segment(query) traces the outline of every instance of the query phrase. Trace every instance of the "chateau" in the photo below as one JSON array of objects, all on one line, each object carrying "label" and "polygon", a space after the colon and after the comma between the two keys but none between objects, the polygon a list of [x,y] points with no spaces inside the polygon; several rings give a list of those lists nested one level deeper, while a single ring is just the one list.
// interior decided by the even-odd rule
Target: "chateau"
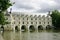
[{"label": "chateau", "polygon": [[[20,31],[24,31],[24,30],[43,30],[43,29],[46,29],[47,27],[51,27],[52,26],[52,18],[49,16],[49,13],[47,14],[47,16],[43,15],[42,16],[41,15],[38,15],[38,16],[37,15],[28,15],[28,14],[23,14],[19,12],[19,13],[17,12],[8,13],[7,11],[5,15],[7,21],[10,22],[10,24],[4,25],[4,30],[20,30]],[[18,14],[17,14],[18,13]]]}]

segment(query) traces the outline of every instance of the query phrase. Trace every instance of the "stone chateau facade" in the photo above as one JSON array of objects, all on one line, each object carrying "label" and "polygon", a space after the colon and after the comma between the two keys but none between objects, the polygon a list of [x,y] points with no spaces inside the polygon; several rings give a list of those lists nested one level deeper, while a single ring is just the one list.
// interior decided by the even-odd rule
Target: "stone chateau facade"
[{"label": "stone chateau facade", "polygon": [[47,13],[47,16],[43,15],[42,16],[40,15],[36,16],[38,15],[33,15],[23,14],[19,12],[19,14],[17,14],[18,12],[17,13],[13,12],[14,13],[8,13],[8,11],[5,15],[6,18],[9,23],[10,21],[10,24],[4,25],[4,30],[17,30],[15,29],[20,30],[26,29],[27,30],[33,29],[38,30],[40,28],[46,29],[46,27],[50,26],[51,28],[52,24],[52,19]]}]

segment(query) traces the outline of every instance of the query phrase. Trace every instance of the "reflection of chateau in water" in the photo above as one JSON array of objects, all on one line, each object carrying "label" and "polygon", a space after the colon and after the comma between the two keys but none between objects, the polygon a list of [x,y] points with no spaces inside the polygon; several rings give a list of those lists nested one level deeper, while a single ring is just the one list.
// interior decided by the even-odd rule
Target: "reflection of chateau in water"
[{"label": "reflection of chateau in water", "polygon": [[33,30],[31,29],[35,30],[44,29],[49,26],[51,27],[52,25],[52,19],[47,13],[47,16],[43,15],[44,16],[38,15],[34,15],[22,14],[23,13],[17,14],[19,12],[14,12],[12,13],[6,13],[5,18],[6,16],[7,21],[11,22],[9,23],[11,24],[4,25],[4,30],[13,30],[17,29],[18,30],[23,30],[21,31],[26,30]]}]

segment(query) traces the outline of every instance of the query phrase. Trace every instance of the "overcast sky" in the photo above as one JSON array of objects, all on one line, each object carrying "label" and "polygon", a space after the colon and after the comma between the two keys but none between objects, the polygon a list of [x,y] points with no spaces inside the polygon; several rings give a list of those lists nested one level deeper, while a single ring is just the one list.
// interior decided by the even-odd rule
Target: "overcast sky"
[{"label": "overcast sky", "polygon": [[11,7],[9,8],[12,8],[12,11],[24,12],[28,12],[39,13],[43,13],[57,9],[58,10],[60,10],[60,0],[11,0],[11,2],[15,2],[15,4]]}]

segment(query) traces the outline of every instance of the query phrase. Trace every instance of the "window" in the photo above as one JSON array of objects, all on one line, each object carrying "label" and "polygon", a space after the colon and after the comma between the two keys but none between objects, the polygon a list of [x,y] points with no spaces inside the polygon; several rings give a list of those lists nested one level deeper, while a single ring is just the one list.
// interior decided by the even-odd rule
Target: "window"
[{"label": "window", "polygon": [[19,19],[20,19],[20,18],[19,17]]},{"label": "window", "polygon": [[41,22],[38,23],[41,24]]},{"label": "window", "polygon": [[49,25],[49,22],[48,23]]},{"label": "window", "polygon": [[25,16],[23,15],[22,13],[21,17]]},{"label": "window", "polygon": [[15,25],[15,22],[14,23]]},{"label": "window", "polygon": [[23,19],[24,21],[24,18]]},{"label": "window", "polygon": [[33,20],[33,18],[30,19]]},{"label": "window", "polygon": [[49,21],[49,18],[48,19]]},{"label": "window", "polygon": [[20,22],[19,23],[20,25]]},{"label": "window", "polygon": [[37,25],[37,22],[36,23]]},{"label": "window", "polygon": [[46,18],[42,19],[45,20],[45,19]]},{"label": "window", "polygon": [[45,22],[44,23],[45,25]]},{"label": "window", "polygon": [[24,22],[23,23],[24,25]]},{"label": "window", "polygon": [[8,18],[5,19],[8,20]]},{"label": "window", "polygon": [[26,23],[29,24],[29,22]]},{"label": "window", "polygon": [[38,19],[41,20],[41,18]]},{"label": "window", "polygon": [[8,25],[7,28],[9,27]]},{"label": "window", "polygon": [[27,19],[28,21],[28,18]]},{"label": "window", "polygon": [[15,17],[14,18],[15,20]]},{"label": "window", "polygon": [[33,24],[33,22],[30,23]]},{"label": "window", "polygon": [[34,19],[37,20],[37,18]]}]

